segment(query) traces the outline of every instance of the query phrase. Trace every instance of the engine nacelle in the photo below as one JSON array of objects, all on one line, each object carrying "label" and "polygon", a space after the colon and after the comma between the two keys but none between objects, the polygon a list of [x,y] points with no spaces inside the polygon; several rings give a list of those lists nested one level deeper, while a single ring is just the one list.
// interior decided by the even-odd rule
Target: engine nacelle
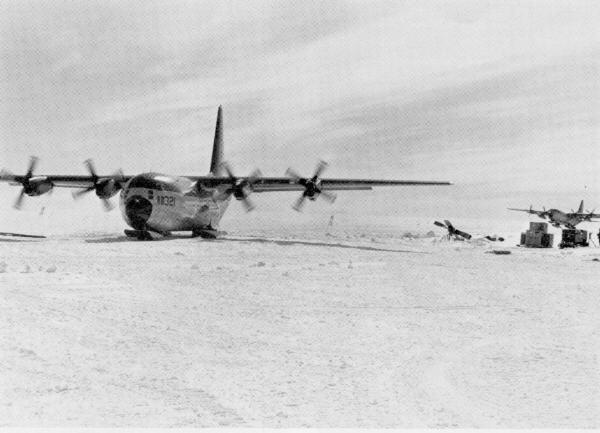
[{"label": "engine nacelle", "polygon": [[308,180],[305,184],[305,190],[304,195],[310,200],[314,201],[319,196],[321,192],[320,187],[320,178],[319,180],[315,182],[316,181]]},{"label": "engine nacelle", "polygon": [[235,188],[233,191],[233,196],[238,200],[243,200],[247,198],[250,194],[252,192],[251,190],[248,186],[244,186],[239,188]]},{"label": "engine nacelle", "polygon": [[106,199],[110,198],[117,194],[121,187],[120,183],[113,178],[101,178],[96,182],[96,186],[95,190],[96,194],[99,198]]},{"label": "engine nacelle", "polygon": [[28,179],[26,184],[23,187],[25,194],[32,196],[38,196],[46,193],[53,189],[54,185],[47,177],[43,176],[38,176],[36,177],[32,177]]}]

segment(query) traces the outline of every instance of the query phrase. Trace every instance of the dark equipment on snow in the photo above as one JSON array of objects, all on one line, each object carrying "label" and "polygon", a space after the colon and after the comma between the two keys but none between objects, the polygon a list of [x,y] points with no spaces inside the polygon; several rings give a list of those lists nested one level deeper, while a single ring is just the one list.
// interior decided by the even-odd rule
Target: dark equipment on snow
[{"label": "dark equipment on snow", "polygon": [[566,248],[585,247],[589,247],[588,238],[588,233],[586,230],[572,229],[563,229],[561,243],[559,244],[559,248]]},{"label": "dark equipment on snow", "polygon": [[445,224],[438,221],[434,221],[434,224],[440,227],[446,228],[448,232],[447,239],[453,238],[456,240],[467,240],[471,239],[471,235],[467,233],[457,229],[453,226],[449,220],[444,220]]}]

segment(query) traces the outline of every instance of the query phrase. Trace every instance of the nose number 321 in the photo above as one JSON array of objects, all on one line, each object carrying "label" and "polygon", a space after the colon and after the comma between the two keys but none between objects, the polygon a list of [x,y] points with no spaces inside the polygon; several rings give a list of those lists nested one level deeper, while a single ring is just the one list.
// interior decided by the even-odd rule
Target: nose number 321
[{"label": "nose number 321", "polygon": [[165,206],[175,206],[175,197],[171,196],[157,196],[156,198],[157,204]]}]

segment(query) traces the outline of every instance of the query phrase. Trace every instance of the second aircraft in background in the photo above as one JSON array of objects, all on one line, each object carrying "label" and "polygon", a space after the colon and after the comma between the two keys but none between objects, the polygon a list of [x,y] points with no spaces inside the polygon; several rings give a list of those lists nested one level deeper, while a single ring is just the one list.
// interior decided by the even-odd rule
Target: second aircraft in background
[{"label": "second aircraft in background", "polygon": [[553,226],[559,228],[563,226],[567,228],[574,229],[576,225],[584,221],[593,222],[592,218],[600,218],[600,214],[595,214],[594,211],[588,212],[584,212],[584,202],[582,200],[577,211],[571,210],[571,212],[566,212],[556,209],[552,209],[546,210],[544,207],[542,211],[532,209],[532,206],[528,209],[523,209],[507,208],[510,210],[526,212],[530,214],[534,214],[543,219],[548,219]]}]

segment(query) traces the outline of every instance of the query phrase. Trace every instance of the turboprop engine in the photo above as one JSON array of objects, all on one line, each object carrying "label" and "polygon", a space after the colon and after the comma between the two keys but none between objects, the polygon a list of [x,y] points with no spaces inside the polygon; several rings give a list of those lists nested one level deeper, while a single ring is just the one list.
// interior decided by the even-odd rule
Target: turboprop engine
[{"label": "turboprop engine", "polygon": [[112,197],[122,189],[124,181],[122,172],[120,170],[112,176],[108,177],[100,177],[97,175],[92,161],[89,158],[85,163],[92,178],[93,183],[91,186],[73,193],[73,197],[76,199],[89,192],[94,191],[98,198],[102,200],[105,210],[110,211],[113,207],[108,199]]},{"label": "turboprop engine", "polygon": [[52,182],[45,176],[33,176],[33,172],[39,158],[31,156],[30,163],[27,172],[24,176],[17,176],[5,171],[0,174],[0,178],[9,180],[12,183],[21,184],[22,188],[14,206],[17,210],[21,208],[23,199],[25,195],[32,196],[38,196],[46,193],[52,190],[54,186]]},{"label": "turboprop engine", "polygon": [[289,167],[285,174],[305,188],[302,194],[292,207],[296,211],[300,212],[307,198],[312,201],[316,200],[317,197],[321,196],[331,203],[335,202],[336,196],[334,193],[322,189],[320,176],[326,168],[328,164],[324,161],[320,161],[315,171],[314,175],[310,178],[303,178]]},{"label": "turboprop engine", "polygon": [[54,185],[46,176],[39,176],[35,177],[32,177],[27,180],[27,182],[23,182],[23,192],[29,196],[38,196],[48,192],[52,190]]}]

